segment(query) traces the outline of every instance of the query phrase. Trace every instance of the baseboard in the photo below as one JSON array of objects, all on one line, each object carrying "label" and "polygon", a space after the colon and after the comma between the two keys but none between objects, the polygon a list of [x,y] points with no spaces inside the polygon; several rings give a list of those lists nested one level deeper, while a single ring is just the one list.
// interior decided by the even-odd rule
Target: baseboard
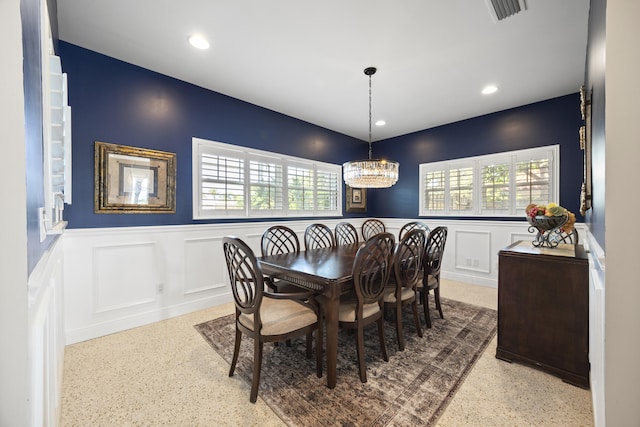
[{"label": "baseboard", "polygon": [[70,330],[66,329],[66,345],[68,345],[142,326],[204,309],[213,307],[233,301],[232,294],[229,292],[224,294],[183,303],[125,317],[118,318],[107,322],[93,324],[87,327]]},{"label": "baseboard", "polygon": [[444,279],[456,281],[471,284],[487,287],[494,288],[498,288],[497,280],[492,278],[488,278],[480,277],[475,275],[459,273],[442,271],[441,276]]}]

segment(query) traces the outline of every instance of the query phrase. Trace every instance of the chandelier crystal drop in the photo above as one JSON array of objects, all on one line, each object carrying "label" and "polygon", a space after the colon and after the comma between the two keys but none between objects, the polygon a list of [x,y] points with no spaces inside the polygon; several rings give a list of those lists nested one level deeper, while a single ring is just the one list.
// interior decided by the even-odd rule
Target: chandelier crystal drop
[{"label": "chandelier crystal drop", "polygon": [[351,161],[343,164],[343,175],[345,183],[351,187],[356,188],[386,188],[390,187],[396,183],[398,179],[399,169],[399,162],[382,159],[372,159],[372,146],[371,129],[372,125],[371,102],[371,76],[378,70],[374,67],[369,67],[364,70],[365,75],[369,76],[369,158],[364,160]]}]

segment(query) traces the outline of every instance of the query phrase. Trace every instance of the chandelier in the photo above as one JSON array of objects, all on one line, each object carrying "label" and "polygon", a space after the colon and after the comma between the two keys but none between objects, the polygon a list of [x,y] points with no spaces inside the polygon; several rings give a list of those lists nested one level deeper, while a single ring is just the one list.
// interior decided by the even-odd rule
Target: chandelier
[{"label": "chandelier", "polygon": [[390,187],[398,181],[399,163],[394,161],[390,161],[383,159],[372,159],[372,142],[371,133],[372,125],[371,102],[371,76],[378,70],[374,67],[369,67],[364,70],[364,74],[369,76],[369,143],[368,159],[347,162],[343,164],[343,176],[346,184],[354,188],[386,188]]}]

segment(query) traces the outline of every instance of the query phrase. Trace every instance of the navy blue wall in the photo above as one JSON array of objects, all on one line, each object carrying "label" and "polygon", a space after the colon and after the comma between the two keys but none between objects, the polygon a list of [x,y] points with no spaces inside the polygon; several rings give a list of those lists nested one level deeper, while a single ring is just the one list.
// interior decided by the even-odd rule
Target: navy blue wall
[{"label": "navy blue wall", "polygon": [[[192,136],[336,164],[366,156],[367,145],[359,140],[214,92],[60,41],[59,45],[63,69],[68,74],[69,102],[72,108],[73,168],[73,203],[64,210],[70,228],[183,224],[221,221],[192,221],[191,150]],[[177,214],[94,214],[94,141],[99,141],[177,153]]]},{"label": "navy blue wall", "polygon": [[400,161],[400,179],[394,187],[369,193],[368,203],[377,217],[417,218],[419,210],[419,164],[549,145],[560,144],[560,204],[576,214],[578,221],[582,221],[579,211],[579,197],[582,178],[582,152],[579,147],[578,131],[581,123],[578,93],[462,121],[374,143],[374,155]]},{"label": "navy blue wall", "polygon": [[[39,230],[39,208],[44,206],[44,191],[42,114],[42,83],[41,79],[42,69],[40,43],[40,2],[36,0],[23,0],[20,2],[21,14],[23,49],[23,81],[24,89],[26,169],[27,209],[27,248],[28,270],[30,274],[46,251],[57,238],[50,236],[40,243]],[[56,1],[48,1],[49,7],[55,11]],[[52,24],[57,30],[57,18],[53,15]]]},{"label": "navy blue wall", "polygon": [[[61,41],[60,47],[63,69],[69,76],[69,101],[73,111],[73,204],[66,208],[65,215],[71,228],[184,224],[221,221],[192,221],[191,140],[192,136],[339,164],[351,160],[366,157],[367,145],[362,141],[171,78]],[[374,148],[375,155],[400,161],[400,180],[394,187],[368,191],[368,211],[364,214],[345,214],[345,216],[418,217],[418,164],[423,163],[554,144],[561,144],[561,204],[577,214],[579,193],[582,176],[582,155],[578,145],[578,130],[580,123],[578,94],[574,94],[550,100],[377,142]],[[177,214],[93,214],[94,140],[168,151],[177,153]]]}]

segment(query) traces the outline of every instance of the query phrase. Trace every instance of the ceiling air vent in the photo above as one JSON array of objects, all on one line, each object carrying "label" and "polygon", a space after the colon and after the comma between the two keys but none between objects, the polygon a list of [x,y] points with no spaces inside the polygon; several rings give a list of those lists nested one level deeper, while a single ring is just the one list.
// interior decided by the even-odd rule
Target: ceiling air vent
[{"label": "ceiling air vent", "polygon": [[526,0],[486,0],[487,5],[489,9],[491,15],[495,22],[502,20],[518,13],[526,9]]}]

